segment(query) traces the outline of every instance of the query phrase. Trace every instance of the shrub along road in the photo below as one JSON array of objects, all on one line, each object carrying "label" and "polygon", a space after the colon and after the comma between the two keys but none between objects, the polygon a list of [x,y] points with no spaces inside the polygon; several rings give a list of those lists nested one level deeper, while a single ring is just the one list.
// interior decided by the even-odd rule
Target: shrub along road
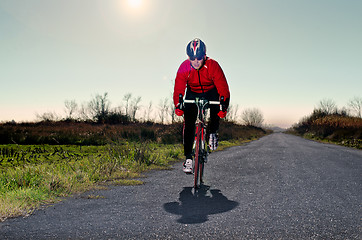
[{"label": "shrub along road", "polygon": [[361,235],[360,220],[361,216],[360,205],[362,197],[362,151],[334,145],[319,143],[280,133],[275,133],[250,143],[211,154],[205,172],[206,184],[210,187],[204,187],[194,194],[192,188],[192,177],[182,173],[180,163],[175,164],[172,170],[148,172],[145,184],[140,186],[114,186],[107,190],[89,192],[68,199],[55,205],[35,212],[30,217],[10,219],[0,224],[0,235],[2,239],[162,239],[166,238],[177,239],[191,238],[212,239],[359,239]]}]

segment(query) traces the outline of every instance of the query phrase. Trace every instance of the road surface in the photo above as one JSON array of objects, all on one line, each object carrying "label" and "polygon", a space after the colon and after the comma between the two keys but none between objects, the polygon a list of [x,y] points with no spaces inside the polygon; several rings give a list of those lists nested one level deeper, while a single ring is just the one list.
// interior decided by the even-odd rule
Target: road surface
[{"label": "road surface", "polygon": [[[362,151],[328,144],[324,144],[281,133],[275,133],[250,143],[211,154],[205,170],[206,186],[194,194],[191,187],[193,183],[192,176],[183,174],[180,163],[175,164],[171,170],[149,172],[144,180],[146,184],[139,186],[114,186],[107,190],[88,192],[35,212],[30,217],[10,219],[0,224],[0,239],[7,239],[361,239],[362,167]],[[101,196],[97,199],[87,199],[90,194]]]}]

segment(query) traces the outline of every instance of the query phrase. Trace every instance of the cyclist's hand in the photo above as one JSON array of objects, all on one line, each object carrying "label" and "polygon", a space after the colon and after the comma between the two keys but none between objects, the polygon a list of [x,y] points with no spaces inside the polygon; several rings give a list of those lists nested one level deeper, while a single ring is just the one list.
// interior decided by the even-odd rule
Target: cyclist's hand
[{"label": "cyclist's hand", "polygon": [[177,116],[181,116],[185,113],[183,112],[185,111],[181,110],[181,106],[183,106],[179,103],[178,103],[175,109],[175,112]]},{"label": "cyclist's hand", "polygon": [[227,114],[227,111],[219,111],[217,115],[221,118],[225,118]]},{"label": "cyclist's hand", "polygon": [[220,98],[220,111],[226,112],[225,113],[225,115],[228,108],[228,105],[229,99],[225,99],[222,95]]},{"label": "cyclist's hand", "polygon": [[177,108],[176,107],[175,112],[177,116],[182,116],[184,113],[184,111]]}]

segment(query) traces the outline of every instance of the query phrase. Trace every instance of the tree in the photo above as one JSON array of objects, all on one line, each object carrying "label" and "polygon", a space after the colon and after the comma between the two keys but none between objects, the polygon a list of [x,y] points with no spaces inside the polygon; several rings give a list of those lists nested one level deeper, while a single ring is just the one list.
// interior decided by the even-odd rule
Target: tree
[{"label": "tree", "polygon": [[78,105],[75,100],[66,100],[65,103],[65,111],[67,116],[65,117],[68,119],[74,119],[73,116],[76,111],[77,111],[78,107]]},{"label": "tree", "polygon": [[139,104],[141,101],[141,97],[136,97],[138,98],[134,98],[129,107],[130,109],[130,117],[133,122],[137,121],[136,120],[136,114],[140,107]]},{"label": "tree", "polygon": [[237,114],[238,116],[239,105],[235,105],[237,106],[235,108],[234,105],[230,104],[228,108],[228,112],[225,118],[225,121],[236,122],[238,117]]},{"label": "tree", "polygon": [[90,101],[88,105],[91,115],[93,119],[94,120],[100,123],[105,121],[110,111],[110,103],[108,99],[108,93],[104,93],[104,95],[103,96],[98,94]]},{"label": "tree", "polygon": [[252,108],[254,109],[245,109],[242,114],[242,119],[245,125],[250,126],[252,126],[261,127],[264,120],[262,112],[258,109],[256,108]]},{"label": "tree", "polygon": [[349,99],[348,106],[349,106],[351,111],[355,113],[357,117],[361,118],[362,104],[362,97],[357,97],[357,96],[355,97],[350,100]]},{"label": "tree", "polygon": [[175,120],[179,120],[181,118],[177,116],[175,112],[175,106],[173,101],[173,97],[171,94],[171,99],[169,100],[168,113],[170,115],[171,119],[171,123],[175,123],[177,121]]},{"label": "tree", "polygon": [[42,114],[40,114],[36,113],[36,117],[39,121],[52,122],[60,120],[60,117],[54,112],[46,112]]},{"label": "tree", "polygon": [[335,102],[333,101],[335,100],[329,99],[324,99],[319,102],[318,107],[321,111],[327,114],[332,114],[336,112],[337,111],[337,107]]},{"label": "tree", "polygon": [[152,121],[151,118],[152,109],[153,105],[152,101],[150,101],[148,106],[145,111],[145,120],[146,122],[150,122]]},{"label": "tree", "polygon": [[124,98],[123,98],[126,103],[125,108],[125,112],[128,117],[129,113],[129,102],[132,96],[132,94],[130,93],[128,93],[124,95]]},{"label": "tree", "polygon": [[168,100],[166,97],[165,99],[160,101],[159,106],[160,111],[159,114],[160,120],[162,124],[164,123],[165,119],[167,116],[168,108],[169,110]]},{"label": "tree", "polygon": [[87,121],[91,119],[90,115],[89,106],[88,108],[89,103],[84,102],[80,105],[82,106],[78,109],[80,119],[84,121]]}]

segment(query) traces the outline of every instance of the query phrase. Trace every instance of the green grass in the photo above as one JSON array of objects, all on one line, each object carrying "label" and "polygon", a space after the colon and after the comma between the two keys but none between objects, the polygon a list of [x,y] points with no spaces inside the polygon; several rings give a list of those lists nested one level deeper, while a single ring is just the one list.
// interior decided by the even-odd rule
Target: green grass
[{"label": "green grass", "polygon": [[[98,124],[86,122],[64,121],[56,122],[46,121],[35,123],[0,123],[0,144],[5,144],[0,146],[0,222],[10,217],[25,216],[41,206],[51,204],[71,194],[82,193],[88,190],[106,188],[108,184],[123,185],[143,185],[142,172],[153,169],[169,169],[171,162],[183,160],[182,131],[182,122],[167,125],[152,123],[106,124]],[[220,121],[220,150],[262,137],[268,133],[264,129],[248,126],[243,126],[230,122]],[[88,198],[95,199],[103,198],[89,194]]]},{"label": "green grass", "polygon": [[144,184],[144,182],[139,180],[133,179],[120,179],[113,181],[113,183],[111,184],[118,185],[129,186],[140,185]]},{"label": "green grass", "polygon": [[54,146],[44,145],[38,146],[0,145],[1,152],[0,157],[1,162],[0,173],[0,220],[5,220],[6,218],[29,214],[35,209],[42,205],[58,201],[60,197],[89,190],[102,183],[121,185],[140,185],[142,181],[133,179],[140,177],[142,172],[151,169],[163,169],[168,168],[170,163],[182,159],[182,145],[166,145],[150,143],[135,143],[121,142],[102,146]]},{"label": "green grass", "polygon": [[244,139],[232,140],[224,141],[220,141],[219,144],[217,151],[221,151],[226,149],[227,148],[235,146],[243,145],[244,144],[258,139],[260,137],[252,137],[249,139]]},{"label": "green grass", "polygon": [[[148,129],[145,125],[122,126],[78,124],[53,123],[45,126],[33,124],[26,125],[1,125],[0,131],[10,139],[17,139],[17,143],[39,143],[56,136],[57,142],[69,142],[75,145],[49,145],[45,144],[29,145],[20,145],[14,144],[0,145],[0,221],[17,216],[25,216],[41,206],[57,202],[63,197],[93,189],[103,188],[109,184],[120,185],[139,185],[144,183],[140,180],[143,172],[153,169],[169,169],[172,162],[183,160],[183,147],[179,140],[182,128],[178,125],[165,126],[153,125]],[[267,134],[263,129],[242,126],[231,123],[221,123],[219,150],[251,141]],[[86,146],[82,144],[93,141],[96,146]],[[97,138],[99,134],[107,136],[101,141]],[[86,139],[80,145],[76,140],[82,138]],[[102,197],[93,195],[88,198],[97,199]],[[123,133],[128,136],[120,136],[119,132]],[[109,144],[97,144],[100,142],[107,142]]]}]

